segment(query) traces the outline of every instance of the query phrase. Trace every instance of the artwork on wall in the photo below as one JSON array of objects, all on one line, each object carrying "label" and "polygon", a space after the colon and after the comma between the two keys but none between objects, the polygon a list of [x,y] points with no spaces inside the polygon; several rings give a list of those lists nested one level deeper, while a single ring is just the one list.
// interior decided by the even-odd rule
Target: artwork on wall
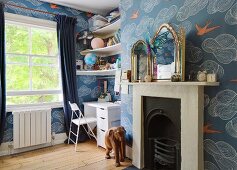
[{"label": "artwork on wall", "polygon": [[[123,51],[122,64],[122,69],[126,70],[131,69],[131,59],[130,55],[133,44],[138,40],[146,40],[147,34],[153,36],[160,25],[164,23],[170,23],[177,31],[181,26],[185,29],[186,35],[186,78],[191,72],[196,74],[200,70],[205,70],[209,73],[215,73],[221,84],[219,87],[211,88],[205,88],[205,116],[204,125],[205,169],[209,170],[216,169],[237,169],[237,163],[236,156],[237,146],[236,142],[237,132],[236,128],[237,116],[236,112],[237,108],[237,72],[235,70],[237,66],[237,42],[236,38],[237,32],[237,17],[236,19],[237,4],[236,0],[225,0],[219,1],[215,0],[211,1],[207,0],[179,0],[175,1],[169,0],[163,1],[159,0],[153,1],[149,4],[148,1],[121,0],[120,7],[122,22],[121,29],[122,33],[121,35]],[[122,94],[122,114],[121,121],[127,132],[127,142],[132,145],[132,87],[129,87],[130,94]],[[135,19],[130,18],[134,13],[134,11],[139,11],[139,17]]]}]

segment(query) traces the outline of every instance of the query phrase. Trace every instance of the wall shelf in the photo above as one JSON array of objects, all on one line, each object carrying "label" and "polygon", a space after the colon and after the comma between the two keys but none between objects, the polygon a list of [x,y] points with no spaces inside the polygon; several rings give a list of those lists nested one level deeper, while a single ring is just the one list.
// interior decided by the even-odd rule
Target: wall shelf
[{"label": "wall shelf", "polygon": [[[89,53],[94,53],[98,56],[101,57],[105,57],[114,55],[119,54],[122,52],[122,48],[121,43],[119,43],[114,45],[96,49],[87,49],[80,52],[81,55],[85,55]],[[114,33],[119,30],[121,23],[121,19],[118,19],[118,20],[94,31],[93,32],[93,33],[95,37],[106,38],[113,36]],[[111,69],[113,70],[103,70],[81,71],[77,71],[76,75],[85,75],[104,76],[115,76],[116,72],[116,69]]]},{"label": "wall shelf", "polygon": [[93,31],[93,34],[97,37],[108,37],[114,33],[118,30],[119,30],[121,24],[121,20],[119,18],[118,20],[108,25],[97,30]]},{"label": "wall shelf", "polygon": [[116,44],[111,46],[108,46],[103,48],[93,49],[87,49],[80,52],[82,54],[80,55],[85,55],[92,52],[101,57],[104,57],[113,55],[121,53],[122,50],[121,43]]},{"label": "wall shelf", "polygon": [[99,70],[85,71],[77,71],[76,74],[79,75],[87,75],[102,76],[106,76],[111,75],[111,76],[116,74],[116,69],[112,69],[110,70]]}]

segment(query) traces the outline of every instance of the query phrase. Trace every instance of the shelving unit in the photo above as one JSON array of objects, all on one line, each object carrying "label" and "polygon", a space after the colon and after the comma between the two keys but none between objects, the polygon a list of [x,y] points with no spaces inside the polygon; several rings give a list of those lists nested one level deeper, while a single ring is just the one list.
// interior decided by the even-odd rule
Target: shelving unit
[{"label": "shelving unit", "polygon": [[[122,48],[121,43],[119,43],[114,45],[96,49],[87,49],[80,52],[82,56],[92,52],[96,54],[97,56],[101,57],[105,57],[114,55],[119,54],[122,52]],[[119,30],[121,22],[121,19],[118,19],[118,20],[112,23],[97,30],[93,31],[93,33],[95,37],[106,38],[113,36],[114,33],[118,30]],[[105,76],[113,76],[116,74],[116,70],[95,70],[91,71],[77,71],[77,75],[88,75]]]},{"label": "shelving unit", "polygon": [[87,75],[102,76],[114,76],[116,74],[116,70],[114,69],[110,69],[112,70],[99,70],[85,71],[77,71],[77,73],[75,74],[80,75]]},{"label": "shelving unit", "polygon": [[121,24],[121,20],[119,18],[118,20],[110,24],[95,31],[93,31],[93,34],[97,37],[104,38],[108,38],[110,36],[119,29]]},{"label": "shelving unit", "polygon": [[81,51],[81,55],[85,55],[92,52],[100,56],[100,57],[104,57],[117,54],[121,53],[122,50],[121,43],[116,44],[111,46],[108,46],[103,48],[93,49],[89,49]]}]

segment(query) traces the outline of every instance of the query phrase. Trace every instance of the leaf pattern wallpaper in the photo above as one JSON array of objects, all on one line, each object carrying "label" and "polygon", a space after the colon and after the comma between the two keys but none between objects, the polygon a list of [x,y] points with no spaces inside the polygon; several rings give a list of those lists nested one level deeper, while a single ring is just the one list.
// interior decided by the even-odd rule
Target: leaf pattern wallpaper
[{"label": "leaf pattern wallpaper", "polygon": [[[208,73],[216,73],[220,82],[220,87],[205,87],[205,102],[204,138],[205,170],[218,170],[237,169],[237,75],[237,0],[142,0],[121,0],[120,7],[122,23],[121,28],[121,38],[123,50],[122,59],[122,70],[131,69],[130,56],[132,45],[138,40],[146,40],[147,35],[153,37],[156,31],[162,23],[170,23],[176,31],[181,26],[185,28],[186,32],[186,77],[192,72],[196,72],[200,70],[207,70]],[[121,108],[122,112],[121,121],[122,125],[126,128],[127,134],[126,138],[129,144],[132,145],[132,104],[133,100],[132,93],[132,87],[129,87],[129,94],[122,94],[121,97],[122,104]],[[133,14],[139,14],[135,18]]]}]

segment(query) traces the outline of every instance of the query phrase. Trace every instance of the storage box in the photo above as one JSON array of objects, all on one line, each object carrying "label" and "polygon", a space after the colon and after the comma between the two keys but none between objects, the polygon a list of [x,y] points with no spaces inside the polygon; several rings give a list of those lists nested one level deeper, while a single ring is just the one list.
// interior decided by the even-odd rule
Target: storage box
[{"label": "storage box", "polygon": [[122,74],[122,80],[128,80],[130,83],[131,79],[131,70],[125,70],[127,71],[123,71]]},{"label": "storage box", "polygon": [[107,24],[108,24],[108,22],[106,18],[102,16],[98,15],[95,15],[89,19],[89,30],[91,31],[95,31],[95,30],[104,26]]}]

